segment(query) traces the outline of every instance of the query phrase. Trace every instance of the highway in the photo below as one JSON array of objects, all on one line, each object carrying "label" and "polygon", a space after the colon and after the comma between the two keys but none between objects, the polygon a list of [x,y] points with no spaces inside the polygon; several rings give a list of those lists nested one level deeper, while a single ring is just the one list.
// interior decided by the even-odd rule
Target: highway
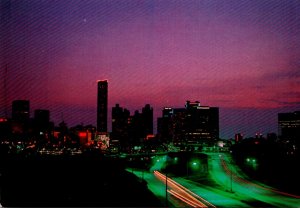
[{"label": "highway", "polygon": [[211,153],[213,154],[209,154],[210,167],[209,168],[209,177],[213,180],[219,185],[227,190],[232,191],[232,195],[233,195],[242,201],[254,206],[267,207],[300,207],[300,196],[295,195],[283,192],[258,182],[250,180],[232,161],[231,156],[228,154]]},{"label": "highway", "polygon": [[280,207],[293,208],[300,207],[300,196],[287,193],[281,191],[249,179],[233,162],[229,154],[221,153],[207,153],[208,157],[208,175],[204,178],[196,180],[197,176],[185,177],[172,177],[167,180],[168,186],[166,190],[166,179],[165,175],[159,172],[166,164],[166,159],[165,161],[162,155],[148,172],[135,170],[133,173],[147,181],[148,187],[153,193],[170,207],[246,207],[259,207],[264,208],[275,207],[282,208]]},{"label": "highway", "polygon": [[[128,172],[132,172],[134,174],[138,177],[145,180],[147,183],[148,188],[161,202],[163,204],[167,207],[187,207],[187,204],[180,200],[173,197],[170,197],[170,193],[168,191],[166,195],[166,187],[164,182],[154,175],[154,172],[146,172],[134,169],[127,169]],[[167,199],[166,197],[167,195]]]},{"label": "highway", "polygon": [[189,205],[193,207],[199,207],[203,208],[210,207],[215,207],[214,205],[210,203],[206,200],[202,198],[183,186],[176,182],[170,178],[168,178],[163,174],[158,171],[154,171],[154,175],[167,185],[167,191],[174,197]]}]

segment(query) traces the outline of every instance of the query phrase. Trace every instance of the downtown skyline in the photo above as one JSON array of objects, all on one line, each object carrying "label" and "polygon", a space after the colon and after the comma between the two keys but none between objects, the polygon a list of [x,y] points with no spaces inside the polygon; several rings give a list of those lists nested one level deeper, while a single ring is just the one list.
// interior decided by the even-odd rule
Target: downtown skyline
[{"label": "downtown skyline", "polygon": [[[197,100],[204,105],[220,107],[220,138],[233,138],[235,133],[242,133],[249,137],[259,131],[265,134],[272,132],[277,133],[277,114],[283,112],[292,112],[300,109],[300,67],[299,63],[300,51],[300,3],[296,1],[228,1],[53,1],[28,1],[1,1],[1,8],[1,41],[4,47],[0,50],[1,60],[0,116],[4,116],[7,109],[10,116],[12,101],[20,99],[30,100],[32,117],[33,109],[49,109],[51,113],[51,120],[58,124],[63,116],[69,127],[80,123],[96,125],[97,105],[97,79],[109,79],[108,98],[108,130],[111,131],[111,108],[117,103],[133,112],[142,108],[146,104],[150,104],[154,109],[154,129],[156,129],[156,118],[161,116],[161,112],[164,107],[180,107],[188,100]],[[5,81],[6,77],[6,88],[2,87]]]}]

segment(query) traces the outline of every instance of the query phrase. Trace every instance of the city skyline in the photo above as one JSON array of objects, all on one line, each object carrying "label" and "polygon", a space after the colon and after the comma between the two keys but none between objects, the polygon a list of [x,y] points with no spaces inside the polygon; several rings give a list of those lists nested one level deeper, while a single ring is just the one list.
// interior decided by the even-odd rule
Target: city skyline
[{"label": "city skyline", "polygon": [[[114,108],[118,108],[117,111],[122,110],[127,116],[132,118],[138,115],[143,115],[146,111],[151,110],[151,117],[147,117],[149,119],[153,118],[153,122],[146,125],[150,125],[148,135],[152,135],[151,131],[155,134],[159,132],[154,132],[153,124],[156,124],[156,127],[159,128],[158,123],[159,123],[158,119],[161,119],[166,116],[166,110],[172,112],[170,115],[179,110],[183,110],[184,108],[180,108],[166,107],[162,109],[160,117],[156,117],[156,122],[153,117],[153,109],[150,104],[145,104],[141,111],[139,110],[135,110],[132,112],[125,107],[121,106],[117,102],[112,108],[111,113],[112,111],[111,119],[110,121],[102,115],[100,120],[102,124],[100,126],[102,127],[97,127],[99,133],[111,133],[113,132]],[[3,121],[7,121],[7,119],[11,119],[13,121],[27,121],[27,122],[31,119],[36,119],[38,118],[48,122],[53,122],[54,126],[59,126],[61,123],[54,123],[50,118],[50,111],[47,109],[30,109],[30,100],[14,100],[10,106],[12,110],[10,116],[4,116],[0,117]],[[270,131],[266,133],[261,131],[257,131],[252,135],[248,135],[244,133],[240,132],[235,134],[234,139],[237,135],[241,135],[243,137],[249,137],[266,136],[275,133],[275,135],[281,136],[282,132],[279,130],[282,128],[281,124],[280,115],[292,115],[292,117],[298,115],[300,111],[296,111],[293,112],[278,113],[276,122],[278,131],[274,132]],[[186,100],[185,109],[190,102],[193,105],[197,105],[199,109],[218,109],[218,107],[211,107],[203,105],[198,101],[192,102]],[[107,84],[107,80],[99,81],[98,79],[98,88],[102,90],[102,86],[104,86],[106,93],[108,92]],[[75,123],[71,126],[68,127],[74,128],[76,126],[93,126],[93,124]],[[66,125],[64,118],[63,113],[62,113],[60,122],[64,123]],[[111,129],[108,129],[108,131],[103,131],[106,126],[111,126]],[[224,137],[220,136],[219,139],[224,139]],[[104,110],[105,113],[110,110]],[[100,94],[98,90],[98,97]],[[97,123],[94,127],[98,126]],[[103,97],[109,97],[106,95]],[[99,110],[103,112],[103,109]],[[105,120],[107,121],[105,125]],[[218,121],[219,124],[219,118]],[[233,137],[230,138],[233,139]]]},{"label": "city skyline", "polygon": [[220,108],[220,138],[233,138],[235,133],[241,133],[251,137],[258,131],[263,133],[278,132],[277,113],[298,111],[300,107],[300,76],[299,71],[300,40],[300,3],[296,1],[282,2],[241,1],[228,3],[217,1],[75,1],[54,2],[48,1],[37,2],[28,0],[20,2],[16,1],[1,1],[1,18],[5,21],[0,25],[4,35],[0,37],[4,47],[0,50],[1,60],[0,116],[4,116],[6,109],[10,113],[10,105],[13,100],[30,100],[31,109],[50,109],[52,119],[56,124],[60,122],[62,113],[67,124],[71,126],[82,123],[96,125],[97,107],[97,79],[109,79],[108,111],[108,130],[111,131],[111,109],[117,103],[133,112],[142,108],[146,104],[150,104],[154,110],[154,129],[156,129],[156,118],[161,116],[161,112],[164,107],[181,107],[186,100],[199,100],[203,105],[216,106]]}]

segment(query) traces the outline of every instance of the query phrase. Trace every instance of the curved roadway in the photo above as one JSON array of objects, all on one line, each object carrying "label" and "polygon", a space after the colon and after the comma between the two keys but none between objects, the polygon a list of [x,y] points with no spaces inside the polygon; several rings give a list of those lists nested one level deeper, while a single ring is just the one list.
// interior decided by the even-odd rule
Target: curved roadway
[{"label": "curved roadway", "polygon": [[271,207],[300,208],[300,196],[295,195],[281,191],[257,182],[252,181],[233,163],[230,155],[225,153],[206,153],[208,156],[209,168],[207,177],[197,180],[193,177],[186,178],[178,177],[168,178],[168,186],[166,190],[166,176],[155,170],[160,170],[160,168],[165,165],[161,163],[162,160],[154,165],[150,172],[134,171],[137,176],[142,178],[147,181],[149,189],[169,207],[231,207],[256,207],[267,208]]}]

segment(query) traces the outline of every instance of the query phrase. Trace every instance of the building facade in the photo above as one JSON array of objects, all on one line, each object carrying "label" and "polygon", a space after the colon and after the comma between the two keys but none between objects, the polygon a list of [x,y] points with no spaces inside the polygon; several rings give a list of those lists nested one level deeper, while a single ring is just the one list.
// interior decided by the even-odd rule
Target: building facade
[{"label": "building facade", "polygon": [[153,109],[154,108],[150,107],[150,104],[146,104],[144,108],[142,108],[142,113],[143,127],[144,135],[148,135],[153,134]]},{"label": "building facade", "polygon": [[175,143],[188,143],[193,144],[209,142],[219,138],[219,110],[217,107],[201,106],[199,101],[193,102],[187,101],[184,108],[163,108],[163,117],[158,119],[158,127],[158,132],[161,137],[170,137],[168,138],[164,138]]},{"label": "building facade", "polygon": [[297,112],[285,113],[279,113],[278,116],[278,122],[279,134],[281,138],[286,139],[297,139],[299,143],[300,139],[300,111],[295,111]]},{"label": "building facade", "polygon": [[108,81],[106,80],[99,80],[98,83],[98,87],[97,106],[97,131],[103,133],[107,133],[107,127],[108,109]]},{"label": "building facade", "polygon": [[30,116],[30,104],[29,100],[14,100],[12,103],[12,120],[17,121],[19,121],[24,122],[29,120]]},{"label": "building facade", "polygon": [[142,109],[142,113],[136,110],[133,115],[130,115],[130,111],[125,108],[124,109],[117,103],[116,106],[112,108],[112,133],[111,135],[113,140],[119,142],[121,149],[127,151],[131,149],[135,146],[140,146],[149,135],[153,135],[153,108],[147,103]]},{"label": "building facade", "polygon": [[171,120],[173,109],[169,107],[165,107],[162,112],[162,117],[158,118],[157,119],[157,135],[159,139],[163,142],[170,142],[171,138],[170,131],[169,131],[171,123]]},{"label": "building facade", "polygon": [[125,108],[124,109],[117,104],[116,105],[116,106],[112,108],[112,132],[111,136],[113,141],[116,143],[118,143],[121,149],[124,150],[129,146],[129,135],[128,130],[129,132],[130,118],[130,111]]},{"label": "building facade", "polygon": [[48,110],[38,109],[34,111],[34,127],[35,131],[37,134],[44,133],[50,130],[50,111]]}]

